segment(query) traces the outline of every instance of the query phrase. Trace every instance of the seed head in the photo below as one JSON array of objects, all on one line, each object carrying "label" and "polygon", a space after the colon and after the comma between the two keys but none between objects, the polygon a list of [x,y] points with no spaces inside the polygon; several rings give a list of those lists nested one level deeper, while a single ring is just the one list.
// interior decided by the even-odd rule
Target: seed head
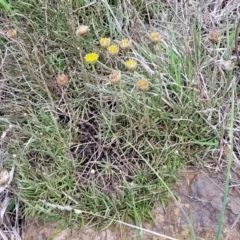
[{"label": "seed head", "polygon": [[118,84],[121,80],[121,71],[117,70],[116,70],[112,72],[113,73],[109,75],[109,81],[113,84]]},{"label": "seed head", "polygon": [[62,86],[66,85],[68,82],[68,76],[64,74],[59,74],[61,75],[58,75],[56,79],[58,84]]},{"label": "seed head", "polygon": [[124,39],[122,39],[119,43],[120,48],[124,50],[126,50],[130,49],[132,45],[132,41],[126,38]]},{"label": "seed head", "polygon": [[7,184],[10,178],[9,174],[7,170],[2,170],[0,173],[0,186],[3,186]]},{"label": "seed head", "polygon": [[235,65],[233,61],[229,60],[230,61],[225,61],[224,64],[224,68],[226,71],[230,71],[234,69],[235,67]]},{"label": "seed head", "polygon": [[209,41],[213,43],[214,44],[216,44],[220,41],[221,37],[220,33],[215,31],[209,33],[209,38],[208,36]]},{"label": "seed head", "polygon": [[78,27],[76,31],[76,35],[79,36],[83,36],[87,34],[89,30],[89,27],[85,25],[82,25],[78,26]]},{"label": "seed head", "polygon": [[161,38],[161,35],[157,32],[152,32],[149,34],[149,38],[152,43],[156,43],[160,42]]},{"label": "seed head", "polygon": [[99,42],[100,42],[100,46],[104,48],[105,48],[109,47],[111,43],[111,39],[109,38],[101,38]]},{"label": "seed head", "polygon": [[13,38],[17,36],[17,31],[14,29],[10,29],[7,31],[7,35],[9,38]]},{"label": "seed head", "polygon": [[147,91],[149,88],[149,84],[148,80],[144,79],[142,79],[138,81],[137,84],[137,88],[142,91]]}]

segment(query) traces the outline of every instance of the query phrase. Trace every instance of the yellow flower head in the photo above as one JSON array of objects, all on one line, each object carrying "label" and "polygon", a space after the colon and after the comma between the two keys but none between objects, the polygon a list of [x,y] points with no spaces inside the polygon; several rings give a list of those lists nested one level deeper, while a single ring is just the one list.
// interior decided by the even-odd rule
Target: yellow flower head
[{"label": "yellow flower head", "polygon": [[139,90],[146,91],[149,89],[149,84],[148,80],[144,79],[142,79],[137,82],[137,87]]},{"label": "yellow flower head", "polygon": [[126,50],[130,48],[131,48],[132,44],[132,41],[126,38],[124,39],[122,39],[119,43],[120,48],[124,50]]},{"label": "yellow flower head", "polygon": [[112,56],[116,56],[119,52],[119,47],[116,45],[110,45],[107,49],[109,54]]},{"label": "yellow flower head", "polygon": [[82,36],[87,34],[89,30],[89,27],[85,25],[81,25],[77,28],[76,33],[76,35],[78,35]]},{"label": "yellow flower head", "polygon": [[137,62],[135,60],[131,59],[130,59],[125,62],[125,66],[130,70],[134,71],[137,67]]},{"label": "yellow flower head", "polygon": [[58,75],[56,79],[59,85],[63,86],[67,84],[68,82],[68,76],[64,74],[60,74],[62,75]]},{"label": "yellow flower head", "polygon": [[161,35],[157,32],[152,32],[149,34],[149,38],[152,43],[158,43],[161,39]]},{"label": "yellow flower head", "polygon": [[10,38],[12,38],[16,37],[17,33],[15,29],[9,29],[7,32],[7,36]]},{"label": "yellow flower head", "polygon": [[94,53],[90,53],[86,54],[85,58],[84,56],[86,62],[92,64],[96,63],[97,59],[98,61],[99,55],[98,54],[93,52]]},{"label": "yellow flower head", "polygon": [[213,43],[214,44],[218,43],[220,41],[221,37],[220,33],[215,31],[209,33],[209,38],[208,36],[209,41]]},{"label": "yellow flower head", "polygon": [[109,75],[109,81],[113,84],[118,84],[121,80],[121,71],[117,70],[116,70],[112,72],[113,73]]},{"label": "yellow flower head", "polygon": [[109,47],[111,43],[111,39],[109,38],[101,38],[99,42],[100,42],[100,46],[104,48],[105,48]]}]

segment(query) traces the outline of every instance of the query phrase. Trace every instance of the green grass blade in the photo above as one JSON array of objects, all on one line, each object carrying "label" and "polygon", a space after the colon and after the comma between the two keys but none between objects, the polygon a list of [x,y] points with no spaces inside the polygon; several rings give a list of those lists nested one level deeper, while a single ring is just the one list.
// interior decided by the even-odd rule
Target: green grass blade
[{"label": "green grass blade", "polygon": [[179,202],[172,191],[170,189],[163,179],[160,176],[157,172],[152,166],[142,155],[129,141],[129,145],[131,145],[133,149],[137,152],[142,159],[150,169],[153,172],[163,185],[170,194],[173,199],[180,208],[185,216],[189,224],[190,228],[191,238],[192,236],[194,240],[195,238],[195,236],[193,227],[191,221],[186,213],[183,209]]},{"label": "green grass blade", "polygon": [[220,240],[221,238],[222,229],[223,225],[224,216],[227,202],[227,198],[229,190],[229,186],[230,176],[231,167],[233,156],[233,136],[234,118],[235,120],[234,113],[234,89],[233,87],[232,94],[232,102],[231,111],[230,128],[229,132],[230,142],[230,152],[228,157],[228,161],[227,172],[226,181],[224,191],[224,197],[221,210],[220,217],[217,234],[216,240]]},{"label": "green grass blade", "polygon": [[0,8],[4,10],[4,11],[8,13],[12,13],[12,11],[10,7],[10,3],[9,5],[5,0],[0,0]]}]

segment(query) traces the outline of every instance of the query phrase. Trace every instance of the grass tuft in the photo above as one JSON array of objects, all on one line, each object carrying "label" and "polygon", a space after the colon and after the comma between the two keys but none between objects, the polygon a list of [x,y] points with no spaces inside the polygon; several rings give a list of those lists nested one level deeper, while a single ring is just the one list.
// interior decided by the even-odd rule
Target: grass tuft
[{"label": "grass tuft", "polygon": [[[233,44],[233,30],[232,12],[223,5],[213,5],[221,11],[215,21],[221,20],[221,40],[213,44],[208,38],[211,28],[206,18],[208,5],[200,11],[197,1],[187,7],[152,1],[151,5],[144,1],[81,1],[26,1],[10,1],[14,14],[14,18],[4,18],[3,24],[6,31],[0,33],[5,42],[1,45],[2,77],[1,85],[0,130],[5,129],[8,121],[14,126],[8,134],[8,138],[4,143],[4,147],[9,153],[9,160],[5,167],[16,166],[15,192],[23,203],[22,210],[25,217],[42,218],[47,221],[54,220],[62,220],[69,224],[90,225],[103,225],[102,216],[107,219],[104,223],[108,225],[114,219],[122,219],[133,218],[138,227],[142,219],[151,219],[151,210],[156,202],[166,203],[172,193],[170,189],[180,170],[189,165],[206,166],[205,159],[211,159],[213,163],[218,160],[219,147],[226,135],[226,125],[230,117],[229,104],[232,92],[237,84],[234,80],[239,74],[234,69],[226,70],[223,66],[227,59],[234,61],[230,50]],[[113,55],[99,45],[99,40],[106,37],[111,38],[112,44],[117,45],[125,38],[130,44],[125,48],[120,48]],[[58,207],[54,208],[50,206],[68,206],[85,210],[81,215]],[[17,32],[17,37],[11,38],[6,33],[11,25]],[[87,31],[80,35],[75,33],[79,26],[88,26]],[[124,63],[129,59],[133,59],[136,64],[131,68]],[[109,80],[117,72],[119,77],[113,85]],[[148,38],[153,31],[158,38],[156,42]],[[139,87],[140,81],[145,81],[144,88]],[[230,6],[235,9],[237,4]]]}]

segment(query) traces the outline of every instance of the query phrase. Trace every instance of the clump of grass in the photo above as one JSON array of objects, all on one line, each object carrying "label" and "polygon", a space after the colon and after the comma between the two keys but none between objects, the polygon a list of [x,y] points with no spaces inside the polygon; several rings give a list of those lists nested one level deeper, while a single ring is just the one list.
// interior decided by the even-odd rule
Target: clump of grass
[{"label": "clump of grass", "polygon": [[7,1],[3,0],[1,0],[0,3],[0,9],[3,9],[5,12],[12,13],[12,11],[10,5]]},{"label": "clump of grass", "polygon": [[[24,203],[23,212],[26,217],[41,217],[47,220],[65,219],[70,224],[101,224],[103,219],[96,217],[100,215],[117,219],[132,217],[138,222],[144,218],[150,219],[154,203],[167,201],[169,194],[168,188],[176,178],[179,170],[188,164],[204,165],[203,160],[206,156],[214,157],[215,151],[224,133],[222,129],[225,120],[222,116],[222,106],[228,97],[232,85],[233,71],[226,72],[217,64],[222,55],[222,51],[229,48],[229,44],[223,41],[221,49],[204,39],[204,34],[200,28],[198,20],[188,15],[185,19],[190,25],[179,24],[179,15],[172,16],[169,6],[155,1],[150,10],[144,5],[135,3],[127,8],[117,8],[104,1],[77,6],[77,2],[71,5],[62,3],[45,3],[35,2],[15,3],[16,14],[17,40],[8,38],[4,48],[2,94],[3,103],[0,107],[0,114],[14,125],[5,147],[12,154],[16,154],[18,158],[10,159],[16,166],[16,193]],[[95,214],[76,214],[49,207],[51,204],[71,206],[76,205],[81,209]],[[109,39],[117,48],[117,54],[109,54],[110,50],[99,45],[100,39]],[[117,85],[109,81],[116,72],[121,74]],[[79,25],[87,26],[87,31],[83,34],[75,34]],[[121,47],[122,39],[128,39],[131,44],[127,47]],[[140,14],[143,10],[151,12],[152,19]],[[132,20],[128,11],[139,12]],[[0,121],[0,128],[5,128],[5,121]],[[129,68],[129,59],[134,63],[134,67]],[[167,21],[168,25],[159,25],[162,20]],[[154,41],[150,40],[151,33],[155,33]],[[140,30],[136,33],[132,30],[133,26]],[[62,84],[62,75],[68,80]],[[165,20],[159,16],[166,16]],[[139,23],[138,27],[133,25]]]}]

